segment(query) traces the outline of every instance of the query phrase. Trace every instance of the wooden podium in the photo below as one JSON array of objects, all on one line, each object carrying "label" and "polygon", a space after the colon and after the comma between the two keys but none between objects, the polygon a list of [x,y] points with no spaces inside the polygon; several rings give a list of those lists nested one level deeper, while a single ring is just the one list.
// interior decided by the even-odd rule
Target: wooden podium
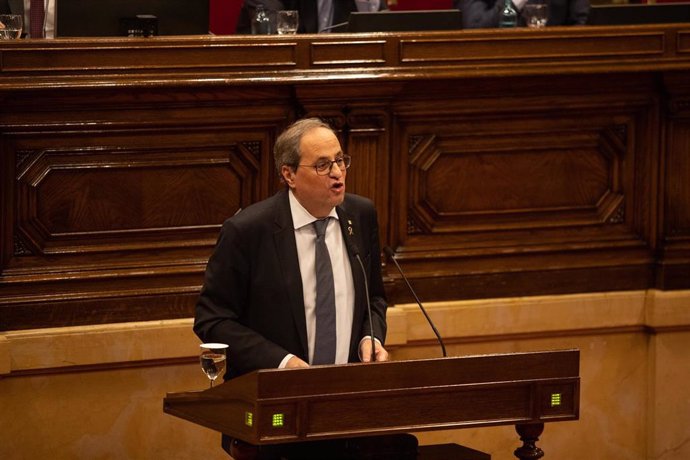
[{"label": "wooden podium", "polygon": [[545,423],[579,419],[579,350],[503,354],[348,365],[318,366],[306,369],[279,369],[255,371],[206,390],[195,392],[168,393],[164,400],[164,412],[215,430],[254,445],[346,438],[417,431],[514,424],[524,444],[514,452],[519,459],[538,459],[544,454],[535,444]]}]

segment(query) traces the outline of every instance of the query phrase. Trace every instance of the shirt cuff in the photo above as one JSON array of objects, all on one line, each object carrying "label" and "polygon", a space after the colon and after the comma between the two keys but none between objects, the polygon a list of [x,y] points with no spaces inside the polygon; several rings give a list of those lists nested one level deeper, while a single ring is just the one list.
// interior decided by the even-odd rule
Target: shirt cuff
[{"label": "shirt cuff", "polygon": [[283,369],[286,368],[288,362],[291,358],[295,356],[296,355],[291,354],[287,354],[280,363],[278,367],[279,369]]}]

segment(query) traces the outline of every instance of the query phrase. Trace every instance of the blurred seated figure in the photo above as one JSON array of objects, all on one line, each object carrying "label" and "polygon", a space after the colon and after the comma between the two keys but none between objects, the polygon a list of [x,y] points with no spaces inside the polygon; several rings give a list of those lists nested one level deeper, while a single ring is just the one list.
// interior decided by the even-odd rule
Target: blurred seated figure
[{"label": "blurred seated figure", "polygon": [[237,26],[237,33],[244,34],[251,33],[251,22],[256,6],[262,5],[270,12],[282,10],[299,10],[299,24],[298,33],[315,33],[329,31],[333,26],[348,22],[350,12],[357,11],[373,11],[387,9],[385,0],[245,0]]},{"label": "blurred seated figure", "polygon": [[[504,0],[454,0],[454,6],[462,11],[463,17],[463,26],[466,28],[485,28],[498,27],[499,21],[499,14],[504,4]],[[547,24],[552,26],[561,25],[582,25],[586,24],[590,6],[589,0],[549,0],[549,18]],[[513,6],[519,14],[528,0],[512,0]]]},{"label": "blurred seated figure", "polygon": [[[23,16],[24,28],[23,36],[30,38],[54,38],[55,30],[55,12],[56,0],[0,0],[0,14],[18,14]],[[32,13],[33,7],[40,8],[41,11]]]}]

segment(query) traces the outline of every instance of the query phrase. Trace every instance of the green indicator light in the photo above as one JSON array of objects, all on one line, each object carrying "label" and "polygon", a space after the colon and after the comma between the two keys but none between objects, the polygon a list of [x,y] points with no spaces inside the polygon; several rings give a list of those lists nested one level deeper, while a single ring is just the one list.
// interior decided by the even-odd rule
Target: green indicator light
[{"label": "green indicator light", "polygon": [[559,393],[553,393],[555,394],[551,394],[551,407],[560,406],[561,404],[561,394]]},{"label": "green indicator light", "polygon": [[275,427],[280,427],[284,426],[284,414],[280,413],[276,413],[278,414],[273,414],[272,419],[272,426]]},{"label": "green indicator light", "polygon": [[245,412],[245,424],[250,427],[254,426],[253,425],[253,413],[249,412]]}]

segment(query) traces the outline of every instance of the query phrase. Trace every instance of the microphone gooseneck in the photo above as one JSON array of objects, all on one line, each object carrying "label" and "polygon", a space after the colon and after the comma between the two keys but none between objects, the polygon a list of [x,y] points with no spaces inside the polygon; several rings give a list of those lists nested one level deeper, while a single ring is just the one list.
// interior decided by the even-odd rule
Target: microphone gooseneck
[{"label": "microphone gooseneck", "polygon": [[447,357],[445,346],[441,337],[433,322],[427,313],[416,293],[412,287],[399,264],[395,258],[395,254],[389,246],[384,247],[384,251],[389,258],[394,264],[401,275],[402,278],[405,282],[409,290],[412,294],[422,312],[430,326],[437,338],[442,350],[443,357]]},{"label": "microphone gooseneck", "polygon": [[375,362],[376,360],[374,331],[372,317],[368,285],[366,270],[365,269],[359,253],[358,249],[351,239],[346,237],[345,239],[349,252],[355,256],[361,269],[364,281],[365,294],[369,325],[371,346],[371,362]]},{"label": "microphone gooseneck", "polygon": [[349,24],[349,21],[339,23],[328,26],[320,30],[319,33],[326,32],[330,31],[334,29],[338,29],[343,28]]},{"label": "microphone gooseneck", "polygon": [[355,253],[355,256],[358,261],[361,268],[363,274],[365,291],[366,299],[367,310],[369,319],[370,339],[371,343],[371,362],[376,362],[375,342],[373,325],[369,294],[367,278],[365,269],[359,253]]}]

